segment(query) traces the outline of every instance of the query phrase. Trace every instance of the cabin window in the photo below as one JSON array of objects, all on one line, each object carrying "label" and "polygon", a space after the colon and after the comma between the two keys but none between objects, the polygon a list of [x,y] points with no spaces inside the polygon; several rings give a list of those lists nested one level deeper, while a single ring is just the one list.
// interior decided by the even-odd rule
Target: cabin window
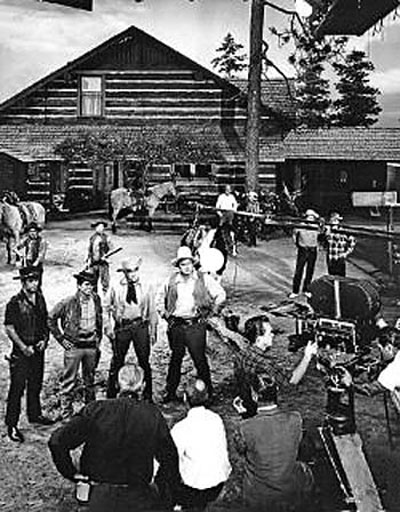
[{"label": "cabin window", "polygon": [[211,164],[175,164],[175,172],[177,176],[191,180],[197,178],[210,178],[212,174],[212,168]]},{"label": "cabin window", "polygon": [[80,115],[87,117],[97,117],[102,116],[103,92],[103,84],[102,77],[98,76],[82,76],[80,84]]}]

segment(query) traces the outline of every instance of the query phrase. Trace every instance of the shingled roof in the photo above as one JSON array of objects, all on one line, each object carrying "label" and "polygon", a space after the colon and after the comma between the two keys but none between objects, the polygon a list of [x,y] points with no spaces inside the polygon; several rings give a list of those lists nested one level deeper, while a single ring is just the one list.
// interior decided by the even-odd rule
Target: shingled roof
[{"label": "shingled roof", "polygon": [[308,129],[294,130],[287,135],[284,141],[284,151],[285,159],[341,160],[376,161],[383,161],[400,160],[400,128],[354,128],[337,128],[313,130]]},{"label": "shingled roof", "polygon": [[[269,80],[262,80],[261,85],[261,100],[262,104],[272,111],[285,115],[291,119],[294,119],[296,114],[295,91],[295,83],[294,79],[289,79],[286,81],[282,79],[273,79]],[[234,79],[229,80],[245,94],[247,91],[248,80],[244,79]]]},{"label": "shingled roof", "polygon": [[[82,132],[89,132],[95,134],[99,134],[103,132],[110,132],[117,136],[125,135],[132,138],[142,130],[140,127],[124,127],[120,126],[102,127],[91,125],[56,125],[27,124],[23,125],[0,125],[0,151],[25,162],[51,160],[61,160],[55,152],[56,146],[67,138],[77,136]],[[244,131],[226,130],[218,126],[204,130],[198,129],[199,133],[195,133],[196,129],[189,126],[184,127],[177,127],[181,133],[187,131],[188,136],[201,136],[203,140],[207,140],[212,144],[216,144],[226,162],[245,162],[245,147],[246,143]],[[260,160],[268,162],[283,162],[283,141],[279,135],[260,137]],[[157,127],[157,133],[162,137],[163,132],[170,129],[165,126]]]}]

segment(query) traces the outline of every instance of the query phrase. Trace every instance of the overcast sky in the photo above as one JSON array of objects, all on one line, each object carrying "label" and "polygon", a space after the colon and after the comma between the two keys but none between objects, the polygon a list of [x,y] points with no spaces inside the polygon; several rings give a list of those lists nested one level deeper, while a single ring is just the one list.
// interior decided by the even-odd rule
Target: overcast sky
[{"label": "overcast sky", "polygon": [[[131,25],[135,25],[208,68],[217,48],[228,31],[248,50],[249,10],[250,1],[236,0],[147,0],[137,4],[134,0],[94,0],[95,7],[93,13],[34,0],[0,0],[0,102],[53,71]],[[383,123],[388,126],[400,126],[400,60],[398,56],[400,45],[400,20],[390,16],[385,22],[385,28],[379,35],[370,33],[360,38],[353,38],[351,44],[368,52],[376,68],[372,82],[382,90],[381,102],[384,108]],[[281,26],[287,22],[287,17],[266,7],[266,21],[265,38],[271,45],[270,58],[288,74],[293,74],[286,62],[287,53],[285,49],[279,48],[267,28],[272,25]],[[294,0],[275,0],[278,4],[290,8]]]}]

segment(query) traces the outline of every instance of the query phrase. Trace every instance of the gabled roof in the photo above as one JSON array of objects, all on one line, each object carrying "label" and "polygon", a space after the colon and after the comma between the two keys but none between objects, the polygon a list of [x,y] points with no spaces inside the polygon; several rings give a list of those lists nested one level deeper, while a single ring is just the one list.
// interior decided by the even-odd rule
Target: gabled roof
[{"label": "gabled roof", "polygon": [[34,83],[0,104],[0,113],[9,107],[26,98],[30,95],[54,80],[74,71],[87,63],[94,57],[98,58],[99,54],[111,48],[112,46],[124,43],[128,38],[135,37],[140,37],[145,39],[152,45],[156,45],[174,56],[174,60],[199,72],[205,77],[211,79],[223,88],[230,90],[233,95],[240,94],[240,90],[234,85],[228,81],[220,77],[204,67],[143,31],[132,25],[122,32],[116,35],[79,57]]},{"label": "gabled roof", "polygon": [[284,140],[284,153],[286,159],[310,160],[329,160],[388,161],[400,161],[400,128],[357,128],[347,127],[345,128],[336,128],[312,130],[310,129],[294,130],[288,134]]}]

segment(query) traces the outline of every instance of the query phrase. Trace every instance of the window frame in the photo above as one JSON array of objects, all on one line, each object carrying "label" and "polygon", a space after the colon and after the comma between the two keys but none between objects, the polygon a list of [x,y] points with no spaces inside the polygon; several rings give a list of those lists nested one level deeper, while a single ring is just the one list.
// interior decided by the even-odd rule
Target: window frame
[{"label": "window frame", "polygon": [[[104,117],[105,95],[105,82],[104,75],[96,74],[82,74],[79,78],[78,116],[78,117],[82,118],[91,119],[91,118],[96,119]],[[100,113],[93,115],[83,113],[83,101],[85,94],[88,94],[88,91],[83,91],[82,85],[83,79],[88,78],[100,78],[100,92],[95,91],[91,94],[99,95],[100,109]],[[90,90],[89,93],[90,96]]]}]

